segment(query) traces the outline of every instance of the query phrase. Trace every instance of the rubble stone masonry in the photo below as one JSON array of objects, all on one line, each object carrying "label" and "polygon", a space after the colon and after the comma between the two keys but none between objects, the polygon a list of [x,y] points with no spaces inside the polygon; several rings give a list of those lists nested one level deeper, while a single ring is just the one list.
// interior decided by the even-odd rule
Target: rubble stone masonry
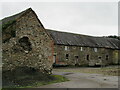
[{"label": "rubble stone masonry", "polygon": [[[27,14],[18,19],[14,25],[10,26],[6,29],[6,31],[10,31],[11,29],[15,31],[15,33],[14,37],[10,38],[10,40],[4,43],[3,43],[2,47],[3,51],[2,54],[3,70],[12,70],[16,68],[17,67],[25,67],[23,66],[32,67],[38,69],[44,72],[50,73],[52,68],[53,61],[53,42],[47,33],[44,28],[36,17],[37,17],[35,13],[31,10],[27,13]],[[3,41],[7,36],[3,34]]]}]

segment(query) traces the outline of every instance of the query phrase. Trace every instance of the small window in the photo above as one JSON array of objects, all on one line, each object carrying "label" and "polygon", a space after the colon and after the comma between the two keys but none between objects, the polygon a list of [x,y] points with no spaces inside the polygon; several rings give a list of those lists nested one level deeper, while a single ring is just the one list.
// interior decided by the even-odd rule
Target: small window
[{"label": "small window", "polygon": [[101,59],[101,56],[97,57],[100,59]]},{"label": "small window", "polygon": [[66,59],[68,59],[69,55],[70,54],[66,54]]},{"label": "small window", "polygon": [[80,50],[83,51],[83,47],[81,47]]},{"label": "small window", "polygon": [[89,62],[89,55],[87,55],[87,59]]},{"label": "small window", "polygon": [[106,56],[106,60],[110,59],[109,58],[107,54]]},{"label": "small window", "polygon": [[78,59],[78,56],[75,56],[76,59]]},{"label": "small window", "polygon": [[65,50],[67,51],[68,50],[68,46],[65,46]]},{"label": "small window", "polygon": [[97,52],[97,48],[94,48],[94,51]]},{"label": "small window", "polygon": [[76,49],[76,47],[73,47],[73,49]]}]

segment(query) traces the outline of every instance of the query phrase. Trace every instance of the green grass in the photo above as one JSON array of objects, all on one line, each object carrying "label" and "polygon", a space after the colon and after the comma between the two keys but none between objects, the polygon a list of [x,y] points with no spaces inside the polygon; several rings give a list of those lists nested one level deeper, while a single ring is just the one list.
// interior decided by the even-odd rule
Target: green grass
[{"label": "green grass", "polygon": [[31,88],[38,87],[44,85],[46,85],[54,83],[58,83],[62,82],[69,81],[68,79],[60,75],[51,75],[54,79],[53,80],[45,81],[40,81],[36,82],[29,86],[28,84],[28,86],[16,87],[19,88]]},{"label": "green grass", "polygon": [[[16,89],[15,88],[36,88],[36,87],[39,87],[43,85],[52,84],[52,83],[60,83],[60,82],[70,81],[68,79],[60,75],[50,75],[50,79],[47,80],[35,80],[33,81],[31,80],[31,82],[34,82],[31,84],[31,83],[30,84],[26,82],[23,82],[23,84],[21,85],[8,86],[8,87],[3,88],[2,90]],[[25,76],[25,77],[19,78],[20,80],[25,80],[26,78],[31,78],[30,76]],[[38,78],[38,77],[37,77]],[[24,85],[23,85],[24,84]]]},{"label": "green grass", "polygon": [[11,88],[13,89],[16,88],[33,88],[38,87],[44,85],[55,83],[63,82],[68,81],[68,79],[60,75],[50,75],[44,72],[37,69],[35,69],[28,67],[19,67],[11,71],[4,71],[3,74],[3,78],[2,76],[3,84],[2,82],[3,88],[2,90],[7,90]]}]

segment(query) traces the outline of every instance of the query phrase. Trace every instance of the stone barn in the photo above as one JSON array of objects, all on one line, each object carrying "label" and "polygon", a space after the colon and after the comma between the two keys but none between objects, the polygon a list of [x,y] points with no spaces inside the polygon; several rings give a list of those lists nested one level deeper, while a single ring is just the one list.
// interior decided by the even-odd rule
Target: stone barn
[{"label": "stone barn", "polygon": [[25,66],[32,68],[38,69],[42,71],[43,72],[50,73],[52,68],[53,60],[53,43],[52,39],[46,31],[44,27],[33,10],[30,8],[22,12],[12,16],[5,18],[1,20],[2,22],[2,63],[3,63],[2,67],[3,71],[10,70],[12,70],[18,67],[27,67]]},{"label": "stone barn", "polygon": [[62,32],[58,31],[50,30],[47,29],[47,30],[53,39],[54,43],[54,55],[53,57],[54,65],[69,65],[86,66],[107,65],[118,64],[118,61],[120,58],[118,58],[118,53],[120,53],[120,49],[119,44],[120,46],[120,40],[112,38],[100,37],[95,37],[86,35],[76,34],[66,32]]},{"label": "stone barn", "polygon": [[69,65],[88,66],[103,65],[118,64],[118,53],[120,50],[120,48],[117,46],[120,45],[120,41],[116,39],[103,37],[95,37],[84,35],[70,33],[57,31],[46,29],[44,27],[33,10],[30,8],[28,9],[15,15],[5,18],[1,20],[2,24],[2,55],[3,71],[16,69],[14,68],[19,67],[28,67],[35,68],[47,73],[51,73],[52,65]]}]

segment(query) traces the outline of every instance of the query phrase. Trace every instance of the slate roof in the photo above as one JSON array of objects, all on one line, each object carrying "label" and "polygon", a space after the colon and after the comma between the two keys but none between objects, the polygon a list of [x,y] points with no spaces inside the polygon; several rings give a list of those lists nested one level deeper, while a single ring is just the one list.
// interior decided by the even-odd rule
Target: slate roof
[{"label": "slate roof", "polygon": [[109,48],[116,49],[120,49],[119,44],[120,46],[120,40],[112,38],[100,37],[96,37],[84,35],[71,33],[65,32],[56,31],[52,30],[46,29],[47,31],[53,39],[55,44],[60,45],[76,46],[81,46],[96,47],[100,47]]}]

